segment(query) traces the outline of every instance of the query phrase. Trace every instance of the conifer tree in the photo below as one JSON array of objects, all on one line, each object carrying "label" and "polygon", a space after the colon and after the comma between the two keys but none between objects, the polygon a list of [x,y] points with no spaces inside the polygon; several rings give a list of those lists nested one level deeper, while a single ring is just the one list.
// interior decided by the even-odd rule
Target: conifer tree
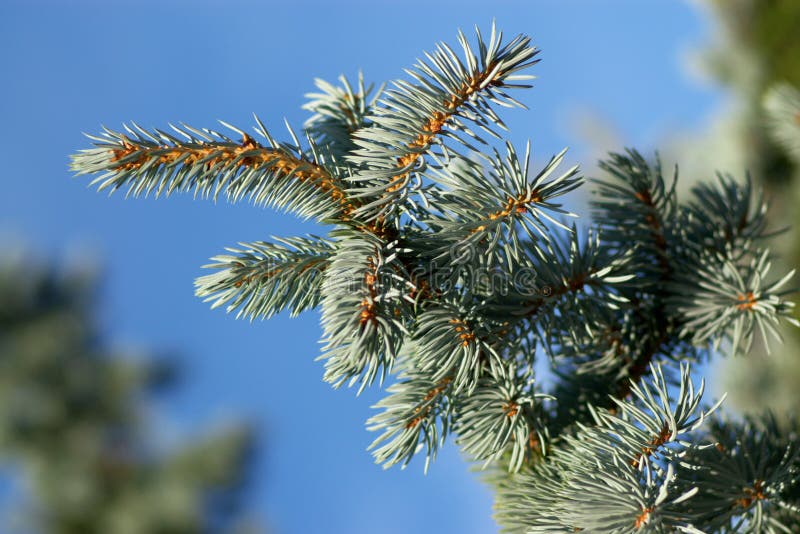
[{"label": "conifer tree", "polygon": [[[306,108],[313,113],[299,135],[290,129],[291,142],[278,142],[256,117],[258,139],[224,123],[237,137],[184,125],[151,131],[134,124],[93,137],[96,146],[73,156],[72,168],[79,174],[100,174],[93,182],[101,191],[126,188],[132,196],[191,194],[283,209],[330,226],[329,234],[240,244],[213,258],[214,273],[196,280],[197,295],[244,318],[265,318],[284,310],[322,309],[324,381],[358,390],[392,381],[367,426],[378,434],[370,449],[380,465],[404,465],[422,455],[426,470],[449,434],[469,459],[485,470],[497,490],[496,518],[507,532],[791,532],[800,524],[797,445],[794,429],[778,428],[769,417],[743,421],[726,419],[691,369],[716,354],[746,354],[756,336],[774,343],[780,321],[794,322],[786,287],[792,273],[771,273],[765,203],[753,180],[721,175],[679,199],[676,190],[677,170],[668,172],[633,149],[610,155],[602,164],[605,175],[592,181],[594,223],[577,227],[561,198],[586,182],[576,167],[564,167],[564,151],[543,164],[533,163],[529,144],[522,152],[504,140],[499,108],[521,106],[516,95],[527,86],[539,52],[524,35],[506,41],[493,26],[487,39],[478,31],[473,43],[459,31],[460,54],[442,43],[385,91],[341,78],[339,86],[320,81]],[[537,361],[550,365],[555,377],[550,383],[536,378]]]},{"label": "conifer tree", "polygon": [[34,532],[58,534],[179,534],[239,532],[241,491],[252,442],[251,432],[243,426],[209,434],[187,446],[166,448],[153,440],[141,404],[146,396],[173,383],[176,369],[157,363],[119,357],[99,339],[92,310],[92,279],[82,274],[63,273],[22,256],[16,261],[5,258],[0,268],[0,455],[18,471],[30,497],[23,496],[23,507],[4,517],[1,532]]}]

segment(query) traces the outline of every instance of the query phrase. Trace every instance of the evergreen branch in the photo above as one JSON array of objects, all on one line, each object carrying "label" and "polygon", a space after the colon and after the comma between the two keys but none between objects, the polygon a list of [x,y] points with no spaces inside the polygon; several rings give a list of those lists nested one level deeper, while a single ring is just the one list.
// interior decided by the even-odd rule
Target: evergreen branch
[{"label": "evergreen branch", "polygon": [[607,310],[607,314],[595,313],[595,321],[587,321],[587,327],[582,331],[580,327],[582,319],[580,312],[565,318],[561,315],[542,328],[554,338],[548,347],[548,353],[557,365],[555,373],[559,380],[553,395],[560,400],[552,424],[551,430],[566,428],[576,423],[593,421],[592,407],[602,407],[615,414],[619,409],[615,400],[628,399],[631,395],[634,387],[651,369],[651,364],[657,360],[678,361],[680,355],[692,361],[696,360],[695,353],[683,343],[676,342],[671,336],[659,331],[657,323],[660,319],[652,314],[648,317],[650,307],[642,307],[637,303],[623,303],[617,311]]},{"label": "evergreen branch", "polygon": [[797,490],[800,483],[800,450],[795,432],[780,428],[771,415],[765,414],[759,422],[749,417],[741,422],[713,420],[706,439],[714,445],[690,451],[684,461],[697,467],[686,473],[686,484],[692,484],[699,488],[697,496],[688,502],[684,513],[694,521],[716,532],[793,532],[797,525],[797,515],[800,511],[800,501]]},{"label": "evergreen branch", "polygon": [[685,318],[679,335],[690,337],[694,344],[712,343],[716,350],[723,339],[730,336],[733,353],[749,351],[756,329],[760,332],[763,341],[769,351],[769,337],[780,340],[779,323],[781,318],[798,327],[800,323],[790,314],[795,304],[783,298],[785,292],[778,291],[794,276],[794,270],[772,284],[766,282],[770,266],[768,251],[764,251],[741,269],[729,261],[720,261],[715,257],[709,257],[702,261],[695,272],[683,272],[676,280],[675,296],[671,298],[670,303],[675,312]]},{"label": "evergreen branch", "polygon": [[377,462],[387,468],[400,462],[404,468],[423,445],[426,449],[425,472],[449,433],[453,407],[449,394],[451,378],[447,377],[437,381],[430,380],[427,376],[416,373],[412,375],[405,376],[387,389],[388,394],[374,407],[385,411],[370,418],[367,424],[370,431],[383,430],[382,434],[369,446]]},{"label": "evergreen branch", "polygon": [[510,450],[508,461],[508,470],[512,472],[519,471],[526,459],[530,459],[534,452],[541,452],[544,441],[543,426],[536,418],[537,400],[547,396],[532,392],[533,379],[527,376],[519,376],[513,366],[498,373],[488,373],[479,379],[477,388],[464,397],[457,405],[457,421],[455,428],[458,435],[456,441],[468,455],[478,461],[483,461],[484,469],[492,462],[500,459]]},{"label": "evergreen branch", "polygon": [[[601,464],[581,464],[573,469],[574,477],[566,482],[572,492],[570,505],[559,518],[561,524],[574,525],[573,532],[592,532],[614,534],[661,534],[672,532],[704,534],[685,521],[679,511],[680,506],[696,494],[695,488],[675,495],[675,480],[677,476],[674,465],[670,464],[663,473],[648,472],[644,477],[625,465],[625,460],[614,453]],[[543,534],[551,532],[548,522],[537,521],[528,532],[532,534]],[[605,476],[595,476],[601,470]]]},{"label": "evergreen branch", "polygon": [[[654,365],[651,382],[632,385],[633,398],[629,401],[614,400],[619,408],[616,413],[594,410],[594,425],[578,425],[574,434],[566,436],[551,448],[551,454],[529,470],[521,472],[517,481],[501,489],[497,509],[503,520],[518,512],[521,517],[512,520],[510,532],[540,533],[561,532],[662,532],[666,531],[697,532],[679,508],[698,492],[692,485],[676,485],[683,456],[701,446],[685,439],[688,434],[699,429],[711,410],[700,410],[703,385],[696,389],[692,384],[690,366],[682,365],[678,396],[674,397],[660,367]],[[544,504],[522,512],[522,505],[535,502]]]},{"label": "evergreen branch", "polygon": [[[501,527],[501,532],[511,534],[528,534],[532,528],[539,528],[539,532],[558,534],[575,534],[575,529],[563,523],[558,515],[561,510],[560,491],[562,485],[559,468],[553,462],[543,461],[524,466],[522,471],[510,477],[505,473],[494,472],[498,489],[494,507],[496,520]],[[530,505],[536,503],[535,507]]]},{"label": "evergreen branch", "polygon": [[344,192],[342,180],[327,167],[323,158],[312,148],[312,156],[309,160],[298,146],[278,145],[259,121],[258,132],[268,140],[270,146],[263,146],[247,134],[231,127],[243,137],[241,143],[207,129],[199,130],[186,126],[173,128],[180,138],[159,130],[149,132],[137,126],[125,126],[126,134],[107,130],[101,137],[89,136],[98,148],[84,150],[72,156],[71,168],[78,174],[104,173],[92,182],[100,191],[109,188],[113,191],[127,184],[128,195],[143,196],[151,194],[158,196],[191,191],[197,196],[217,198],[222,191],[230,201],[237,202],[247,197],[255,204],[293,210],[306,217],[347,219],[356,207]]},{"label": "evergreen branch", "polygon": [[593,201],[594,217],[602,231],[604,239],[612,246],[626,249],[635,244],[640,252],[645,252],[656,261],[661,276],[670,269],[667,249],[671,231],[668,221],[673,220],[677,209],[675,190],[677,179],[677,170],[670,185],[664,180],[659,159],[651,166],[638,151],[628,149],[625,154],[610,153],[608,160],[600,162],[600,168],[612,176],[614,180],[593,180],[597,185],[595,192],[598,198]]},{"label": "evergreen branch", "polygon": [[477,387],[480,377],[487,371],[493,374],[501,372],[504,366],[501,357],[492,345],[492,326],[483,319],[478,310],[469,310],[463,304],[445,303],[431,303],[418,316],[413,338],[416,349],[415,367],[436,381],[449,377],[452,391],[457,394],[464,390],[468,395]]},{"label": "evergreen branch", "polygon": [[359,72],[357,90],[355,91],[345,76],[339,76],[340,86],[335,86],[321,79],[316,79],[315,84],[321,92],[306,94],[310,101],[302,107],[314,113],[303,125],[316,141],[317,146],[322,147],[330,152],[336,160],[341,160],[355,148],[353,133],[372,124],[369,117],[373,112],[373,108],[383,91],[383,85],[371,96],[373,85],[365,87],[363,74]]},{"label": "evergreen branch", "polygon": [[693,431],[701,427],[708,415],[721,404],[721,400],[712,408],[700,411],[700,402],[705,388],[702,380],[696,392],[691,379],[689,366],[683,363],[680,368],[680,387],[676,399],[669,395],[669,385],[660,366],[656,365],[652,370],[650,383],[630,379],[631,401],[625,401],[611,397],[617,408],[612,411],[594,411],[596,429],[583,427],[583,434],[576,447],[596,448],[595,450],[617,450],[635,468],[645,468],[657,453],[666,458],[673,458],[674,450],[671,446],[677,443],[686,446],[689,442],[682,442],[679,438],[685,438]]},{"label": "evergreen branch", "polygon": [[[552,239],[539,259],[528,264],[536,273],[536,286],[527,296],[521,295],[503,298],[516,309],[508,311],[513,315],[530,322],[540,321],[558,307],[558,315],[565,318],[580,314],[583,328],[604,316],[606,311],[613,310],[627,302],[620,290],[632,280],[630,254],[608,254],[608,250],[603,248],[599,232],[588,231],[582,237],[574,226],[564,240]],[[586,299],[579,299],[578,295],[585,295]],[[549,336],[544,336],[543,341],[547,341]],[[536,297],[530,298],[531,293]]]},{"label": "evergreen branch", "polygon": [[[423,222],[435,232],[439,252],[437,260],[456,251],[487,257],[488,264],[503,263],[510,266],[519,261],[521,242],[527,240],[525,247],[532,248],[540,241],[549,242],[548,222],[566,229],[564,225],[548,213],[575,217],[552,200],[579,187],[583,182],[576,165],[551,179],[564,157],[564,151],[554,157],[535,175],[529,172],[530,156],[530,143],[526,148],[524,159],[520,161],[512,145],[506,144],[507,154],[503,158],[496,150],[492,158],[487,157],[488,169],[463,157],[454,157],[440,170],[430,174],[431,179],[444,190],[436,196],[439,213]],[[450,261],[462,261],[459,257],[450,257]]]},{"label": "evergreen branch", "polygon": [[323,273],[336,249],[332,242],[317,237],[277,239],[278,243],[257,242],[249,244],[242,243],[243,249],[231,248],[225,249],[232,253],[211,258],[214,262],[205,268],[219,269],[215,273],[198,278],[195,283],[197,296],[212,304],[212,309],[225,305],[227,313],[238,309],[237,317],[266,318],[288,308],[293,316],[306,309],[315,307],[319,304]]},{"label": "evergreen branch", "polygon": [[740,260],[745,253],[751,251],[750,243],[773,235],[766,231],[768,206],[763,197],[763,192],[748,173],[743,184],[738,184],[732,176],[718,174],[716,183],[699,183],[691,189],[693,197],[686,209],[686,221],[687,243],[696,250],[695,254],[699,256],[715,253],[735,262]]},{"label": "evergreen branch", "polygon": [[627,362],[626,372],[614,394],[617,399],[625,399],[631,394],[632,386],[638,382],[647,372],[656,356],[665,350],[665,348],[670,338],[665,332],[660,332],[659,324],[656,324],[651,330],[641,337],[640,345],[641,349],[635,352],[635,357]]},{"label": "evergreen branch", "polygon": [[357,148],[349,159],[361,169],[353,179],[352,195],[366,200],[357,212],[368,220],[385,217],[397,211],[409,188],[415,175],[424,168],[424,157],[443,135],[455,136],[445,131],[450,128],[475,136],[460,120],[468,120],[476,123],[491,132],[489,124],[503,125],[491,109],[490,101],[506,106],[519,104],[503,92],[505,88],[528,87],[512,83],[529,78],[515,73],[535,63],[532,59],[537,52],[527,37],[518,36],[503,47],[502,33],[498,34],[493,24],[489,43],[485,43],[478,31],[478,56],[472,49],[463,34],[458,32],[466,61],[466,66],[446,44],[440,44],[434,54],[425,54],[429,62],[419,61],[415,71],[407,71],[419,84],[397,81],[372,118],[373,125],[356,133]]},{"label": "evergreen branch", "polygon": [[[729,338],[735,351],[748,348],[757,332],[776,336],[782,317],[795,324],[784,288],[792,274],[768,283],[769,253],[755,244],[767,236],[766,205],[750,178],[740,184],[721,174],[716,184],[695,187],[688,205],[677,202],[676,179],[665,180],[657,157],[651,163],[633,149],[600,163],[611,179],[599,180],[593,207],[597,228],[582,236],[559,219],[567,213],[556,199],[582,184],[576,168],[558,172],[562,151],[537,174],[529,173],[529,145],[523,162],[508,143],[506,155],[474,148],[475,126],[495,136],[495,127],[505,128],[491,107],[519,105],[505,91],[524,78],[517,73],[535,62],[536,49],[521,35],[504,46],[494,28],[487,44],[479,33],[475,52],[459,32],[465,60],[442,44],[379,101],[368,102],[362,78],[356,90],[342,77],[342,88],[318,81],[320,90],[305,107],[314,112],[305,129],[310,149],[278,144],[260,127],[270,146],[262,146],[241,131],[241,143],[207,130],[175,129],[184,141],[159,131],[128,130],[128,135],[107,131],[96,147],[73,157],[75,171],[106,173],[93,182],[111,190],[127,185],[132,195],[180,191],[278,206],[337,225],[331,241],[302,239],[247,245],[216,258],[218,273],[198,279],[198,294],[252,318],[321,304],[326,382],[364,387],[400,368],[401,373],[367,426],[382,432],[370,447],[379,464],[405,464],[425,448],[427,469],[449,430],[456,430],[458,443],[473,459],[510,470],[501,481],[500,518],[514,532],[698,532],[710,525],[721,534],[753,526],[755,531],[786,531],[800,516],[799,461],[788,448],[744,427],[746,446],[724,444],[717,459],[704,455],[711,442],[695,439],[710,410],[701,408],[702,384],[696,389],[685,364],[670,384],[660,366],[704,358]],[[554,405],[545,404],[533,378],[539,347],[549,356],[555,376]],[[721,480],[736,482],[725,493],[710,483],[711,493],[687,506],[717,471]],[[740,468],[738,464],[764,461],[778,470]],[[711,509],[721,510],[719,523],[711,519]]]},{"label": "evergreen branch", "polygon": [[348,381],[351,386],[360,380],[359,393],[380,375],[381,383],[392,367],[407,332],[410,299],[408,277],[397,260],[397,254],[386,248],[386,244],[373,235],[344,230],[338,233],[337,251],[325,272],[322,293],[322,323],[324,330],[324,352],[320,358],[326,360],[324,380],[338,387]]},{"label": "evergreen branch", "polygon": [[613,181],[596,180],[598,198],[593,203],[597,220],[610,247],[625,250],[632,250],[637,263],[641,268],[639,286],[626,296],[634,306],[633,320],[638,324],[650,325],[649,330],[635,342],[641,348],[627,367],[627,372],[615,395],[620,399],[629,396],[631,380],[635,382],[646,373],[654,358],[663,351],[675,334],[675,318],[667,315],[665,302],[670,296],[667,290],[673,280],[676,258],[675,242],[678,231],[672,225],[679,215],[676,188],[678,175],[676,169],[669,186],[664,178],[658,156],[652,165],[637,151],[628,149],[625,154],[610,154],[608,160],[601,162],[600,167],[613,177]]}]

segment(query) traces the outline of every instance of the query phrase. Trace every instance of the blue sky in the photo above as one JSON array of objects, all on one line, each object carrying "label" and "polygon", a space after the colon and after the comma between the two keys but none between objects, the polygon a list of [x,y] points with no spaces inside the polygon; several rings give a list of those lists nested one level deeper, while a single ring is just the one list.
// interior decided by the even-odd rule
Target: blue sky
[{"label": "blue sky", "polygon": [[532,110],[504,113],[516,146],[531,138],[537,163],[566,146],[574,147],[567,159],[579,163],[589,152],[574,132],[575,114],[588,109],[614,123],[623,142],[648,151],[670,129],[700,127],[719,103],[719,94],[690,80],[681,64],[686,50],[703,44],[710,30],[708,19],[691,4],[673,1],[566,1],[324,2],[105,2],[5,0],[0,4],[0,153],[4,168],[0,181],[0,239],[22,240],[48,257],[84,256],[100,261],[105,270],[100,319],[110,338],[122,345],[179,351],[187,369],[180,389],[158,406],[170,427],[162,432],[193,434],[236,417],[253,421],[261,431],[262,447],[249,506],[279,533],[484,533],[496,531],[491,515],[491,496],[452,446],[446,448],[426,477],[419,461],[404,470],[383,471],[364,450],[373,438],[363,427],[380,392],[335,391],[321,381],[318,313],[312,312],[295,319],[284,316],[252,324],[212,310],[193,295],[193,281],[208,258],[234,243],[321,231],[313,225],[273,211],[176,197],[168,200],[125,200],[121,193],[110,198],[86,188],[88,180],[69,176],[67,155],[88,146],[80,132],[96,133],[102,123],[114,129],[131,119],[146,127],[164,127],[170,121],[215,128],[218,119],[249,128],[255,111],[278,138],[284,138],[283,117],[299,128],[306,116],[300,107],[316,76],[334,80],[341,72],[353,77],[362,68],[367,79],[378,82],[399,78],[421,53],[440,40],[455,43],[456,30],[477,24],[487,31],[493,17],[508,36],[526,32],[542,50],[535,88],[519,96]]}]

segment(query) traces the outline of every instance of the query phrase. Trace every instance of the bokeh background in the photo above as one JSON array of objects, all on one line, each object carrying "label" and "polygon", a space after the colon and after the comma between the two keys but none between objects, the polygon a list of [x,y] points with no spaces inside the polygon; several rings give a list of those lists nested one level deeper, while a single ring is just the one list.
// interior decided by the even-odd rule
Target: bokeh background
[{"label": "bokeh background", "polygon": [[[73,178],[68,170],[68,155],[89,145],[82,135],[133,120],[147,128],[181,122],[215,129],[218,118],[248,129],[255,111],[277,138],[286,138],[283,119],[299,128],[308,115],[300,109],[317,76],[332,81],[341,73],[379,83],[397,78],[439,40],[455,43],[456,29],[489,28],[492,20],[509,36],[525,32],[542,49],[535,87],[519,97],[531,110],[505,112],[511,140],[519,147],[531,138],[536,162],[542,163],[565,146],[572,147],[567,158],[593,174],[595,161],[605,150],[633,146],[651,154],[659,147],[667,161],[681,161],[688,181],[710,178],[714,166],[743,176],[745,167],[784,178],[767,182],[785,216],[790,211],[792,164],[788,160],[775,167],[763,162],[767,149],[753,144],[766,136],[757,127],[762,94],[775,80],[790,80],[799,55],[790,29],[800,27],[793,1],[684,2],[672,0],[579,1],[575,0],[263,2],[227,1],[74,1],[0,0],[0,258],[23,268],[6,272],[12,289],[25,278],[47,279],[48,271],[103,272],[93,305],[82,308],[114,360],[173,362],[180,380],[153,396],[146,386],[131,396],[137,418],[147,419],[146,430],[135,431],[152,456],[169,455],[242,423],[252,438],[246,461],[231,469],[244,471],[237,511],[254,532],[317,533],[489,533],[498,529],[491,518],[491,495],[453,447],[446,447],[426,476],[419,461],[405,469],[382,470],[365,450],[374,437],[363,428],[379,392],[335,391],[321,381],[318,313],[307,313],[293,320],[285,314],[264,322],[239,321],[193,297],[193,283],[209,257],[236,243],[320,231],[314,224],[245,204],[212,203],[189,198],[125,200],[122,192],[109,198],[88,188],[86,177]],[[24,445],[3,451],[2,521],[20,514],[42,492],[26,476]],[[132,517],[147,516],[147,501],[137,502]],[[210,520],[198,532],[229,527]],[[196,507],[208,511],[208,500],[187,498]],[[572,204],[584,213],[585,200],[578,194]],[[786,53],[787,61],[764,61]],[[133,518],[124,524],[137,532]]]}]

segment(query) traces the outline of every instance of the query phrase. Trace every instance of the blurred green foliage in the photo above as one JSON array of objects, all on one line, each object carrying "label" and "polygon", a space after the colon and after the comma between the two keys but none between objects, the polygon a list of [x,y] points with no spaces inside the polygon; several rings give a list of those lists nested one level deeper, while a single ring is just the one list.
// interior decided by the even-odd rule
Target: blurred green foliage
[{"label": "blurred green foliage", "polygon": [[709,64],[712,75],[732,91],[742,106],[742,131],[741,148],[744,152],[747,168],[769,187],[785,186],[796,180],[798,171],[796,164],[774,141],[768,133],[763,106],[763,99],[766,92],[777,83],[788,83],[800,88],[800,2],[796,0],[710,0],[719,21],[722,40],[709,54]]},{"label": "blurred green foliage", "polygon": [[[800,212],[795,208],[800,197],[800,163],[786,148],[776,141],[764,103],[766,95],[779,84],[800,88],[800,0],[708,0],[719,23],[719,42],[706,53],[708,71],[729,90],[734,100],[729,116],[722,123],[726,125],[733,140],[732,149],[727,153],[733,161],[742,161],[757,180],[761,180],[771,204],[770,216],[772,228],[789,228],[780,245],[785,264],[781,266],[796,267],[800,262]],[[770,356],[756,355],[757,361],[749,359],[727,362],[723,382],[732,402],[742,411],[756,413],[767,407],[783,418],[800,415],[800,338],[793,328],[786,332],[786,344]],[[719,160],[718,165],[723,169],[727,164]]]},{"label": "blurred green foliage", "polygon": [[7,255],[0,263],[0,455],[21,474],[28,491],[21,509],[0,520],[0,531],[69,534],[184,534],[212,532],[239,532],[240,506],[247,465],[251,459],[252,435],[247,427],[235,427],[194,440],[187,446],[174,449],[159,444],[145,414],[145,400],[158,389],[174,385],[175,371],[159,362],[145,363],[142,359],[122,358],[104,345],[94,321],[93,277],[83,274],[64,274],[21,255],[12,260]]},{"label": "blurred green foliage", "polygon": [[[761,77],[761,93],[776,82],[786,82],[800,87],[800,37],[797,32],[800,27],[800,3],[795,0],[712,0],[713,5],[721,20],[741,48],[747,49],[755,56],[759,58]],[[718,76],[724,81],[735,84],[736,74],[731,70],[721,70]],[[735,68],[735,60],[726,65]]]}]

